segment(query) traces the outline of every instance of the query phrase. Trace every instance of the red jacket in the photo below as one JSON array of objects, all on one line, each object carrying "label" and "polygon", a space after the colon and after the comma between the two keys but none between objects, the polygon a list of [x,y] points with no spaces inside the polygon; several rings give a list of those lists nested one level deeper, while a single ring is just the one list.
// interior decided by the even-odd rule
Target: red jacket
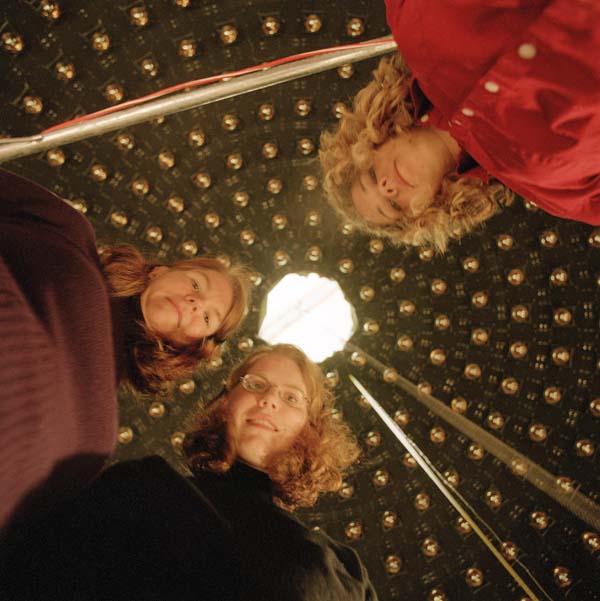
[{"label": "red jacket", "polygon": [[453,2],[410,0],[386,0],[387,19],[398,45],[422,91],[434,107],[429,115],[429,123],[448,131],[481,167],[513,190],[554,215],[600,225],[600,2],[594,0],[458,0]]}]

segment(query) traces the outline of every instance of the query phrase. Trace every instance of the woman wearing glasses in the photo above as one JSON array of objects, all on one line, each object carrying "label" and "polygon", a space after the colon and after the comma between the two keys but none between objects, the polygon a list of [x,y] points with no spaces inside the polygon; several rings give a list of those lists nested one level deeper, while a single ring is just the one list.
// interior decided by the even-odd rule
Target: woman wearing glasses
[{"label": "woman wearing glasses", "polygon": [[[308,529],[292,515],[295,508],[313,506],[320,494],[340,488],[343,472],[355,461],[359,450],[346,425],[332,415],[332,395],[324,388],[322,371],[292,345],[259,348],[231,373],[224,390],[210,407],[195,416],[183,446],[191,477],[184,478],[159,457],[118,464],[106,471],[86,492],[41,523],[15,533],[7,550],[9,582],[4,587],[31,601],[40,598],[115,600],[193,599],[363,601],[378,599],[357,553],[318,531]],[[36,581],[24,577],[35,567]]]}]

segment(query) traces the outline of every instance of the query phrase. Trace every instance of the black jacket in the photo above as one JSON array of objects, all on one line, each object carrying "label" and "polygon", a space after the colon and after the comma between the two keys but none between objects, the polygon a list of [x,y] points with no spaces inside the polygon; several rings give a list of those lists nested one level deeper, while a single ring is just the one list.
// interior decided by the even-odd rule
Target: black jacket
[{"label": "black jacket", "polygon": [[44,519],[13,530],[2,546],[1,587],[5,601],[37,600],[136,601],[236,600],[259,601],[376,601],[377,597],[360,560],[354,550],[304,526],[289,513],[276,507],[271,501],[271,483],[266,475],[242,464],[237,464],[225,475],[206,473],[199,478],[185,479],[158,456],[117,464],[108,470],[82,494]]}]

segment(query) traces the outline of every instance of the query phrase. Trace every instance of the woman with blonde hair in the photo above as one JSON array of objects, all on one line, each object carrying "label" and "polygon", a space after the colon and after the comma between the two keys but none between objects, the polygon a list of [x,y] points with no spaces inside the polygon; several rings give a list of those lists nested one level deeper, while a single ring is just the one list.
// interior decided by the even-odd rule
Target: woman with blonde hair
[{"label": "woman with blonde hair", "polygon": [[344,114],[336,131],[322,134],[320,157],[324,173],[324,188],[330,201],[346,220],[399,244],[430,246],[443,253],[451,239],[460,237],[510,204],[514,191],[553,215],[600,225],[600,72],[596,58],[600,50],[600,9],[596,3],[544,0],[539,2],[483,3],[476,0],[426,5],[416,0],[386,0],[387,18],[401,54],[382,59],[371,82],[356,95],[353,108]]},{"label": "woman with blonde hair", "polygon": [[50,191],[20,176],[0,170],[0,418],[0,529],[11,521],[32,515],[93,479],[117,443],[117,385],[124,382],[136,393],[156,393],[167,387],[170,381],[190,374],[217,354],[223,341],[235,331],[248,309],[250,282],[246,270],[237,264],[227,268],[214,258],[200,257],[165,265],[147,260],[133,246],[123,245],[106,248],[99,258],[93,229],[86,218]]},{"label": "woman with blonde hair", "polygon": [[[89,597],[99,601],[189,599],[252,601],[375,601],[377,597],[358,555],[351,548],[336,542],[317,529],[309,529],[293,516],[294,508],[313,506],[320,494],[339,489],[344,473],[357,457],[359,449],[347,426],[333,412],[333,396],[326,390],[322,373],[299,349],[287,344],[259,348],[231,373],[225,387],[209,407],[200,411],[192,420],[183,446],[191,477],[183,477],[158,456],[113,465],[81,495],[40,522],[13,532],[4,549],[7,579],[2,583],[9,598],[75,600]],[[24,578],[35,567],[36,579]]]}]

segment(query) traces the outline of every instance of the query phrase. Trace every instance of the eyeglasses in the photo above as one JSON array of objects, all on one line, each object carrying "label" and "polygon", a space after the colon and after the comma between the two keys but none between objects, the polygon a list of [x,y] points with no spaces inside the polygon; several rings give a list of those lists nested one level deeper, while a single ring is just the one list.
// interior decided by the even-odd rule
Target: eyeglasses
[{"label": "eyeglasses", "polygon": [[261,376],[253,374],[246,374],[240,378],[241,386],[248,392],[259,394],[266,394],[272,387],[277,388],[279,399],[292,407],[307,407],[310,401],[303,392],[295,388],[276,385],[270,382],[265,378]]}]

